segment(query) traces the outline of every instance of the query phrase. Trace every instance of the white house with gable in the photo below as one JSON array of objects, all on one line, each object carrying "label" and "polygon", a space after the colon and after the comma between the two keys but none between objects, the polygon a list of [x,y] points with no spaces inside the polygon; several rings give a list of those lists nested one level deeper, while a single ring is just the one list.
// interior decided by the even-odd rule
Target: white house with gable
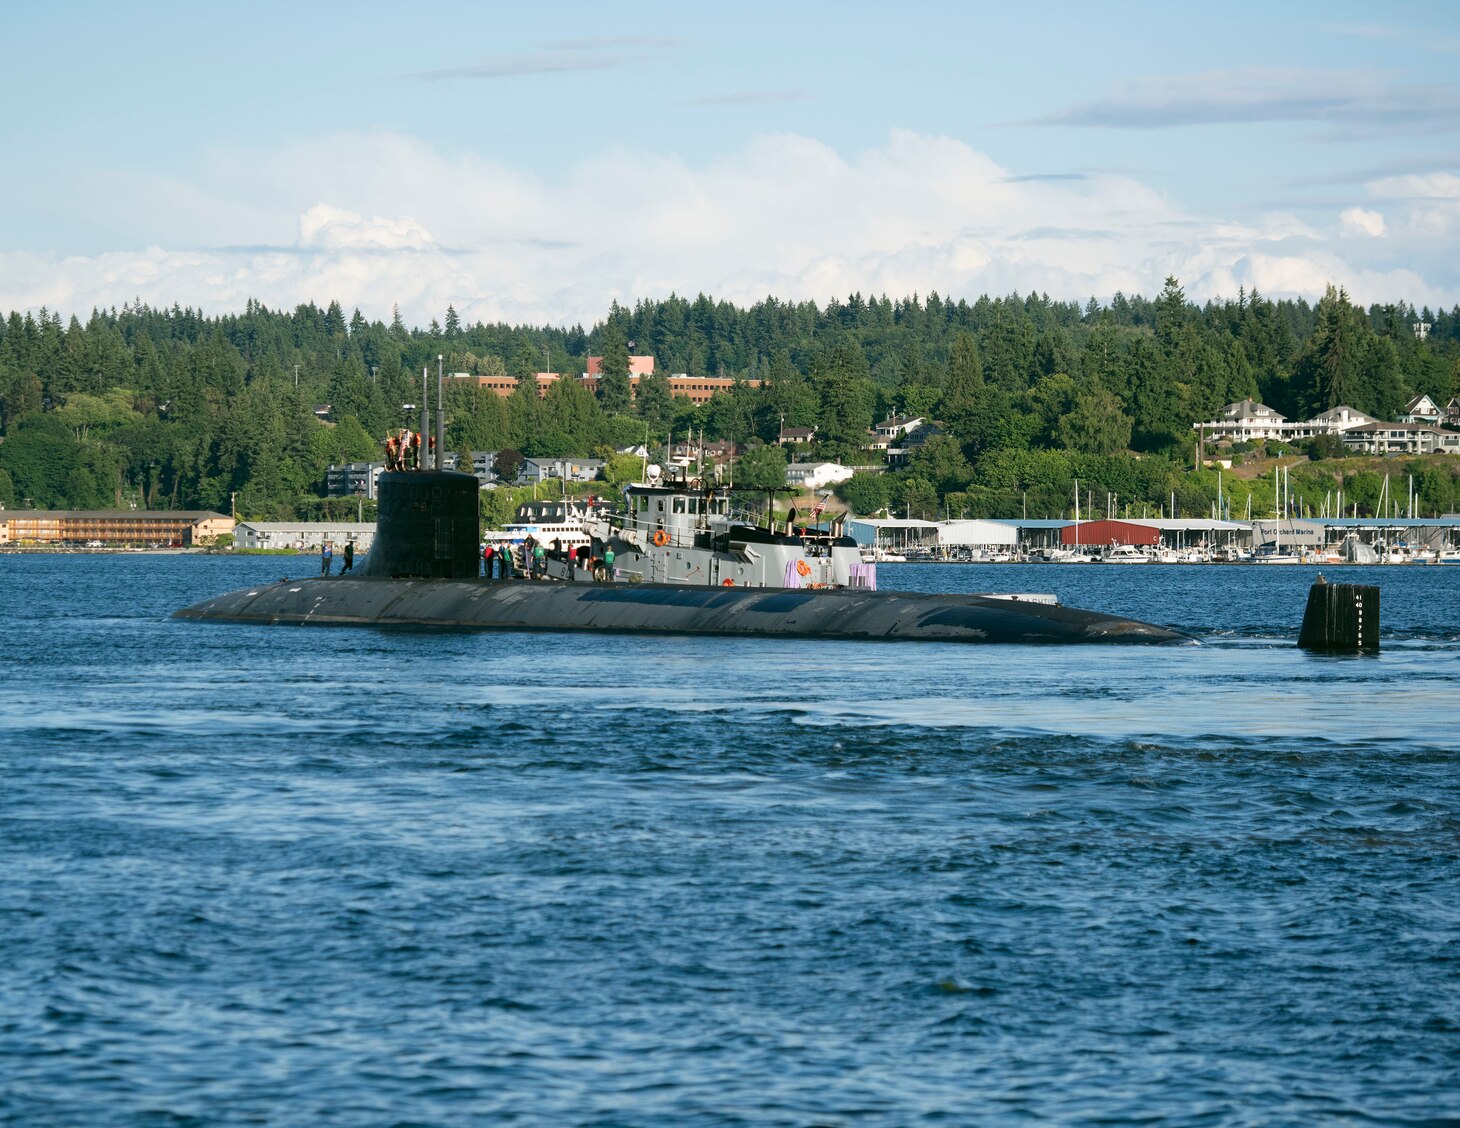
[{"label": "white house with gable", "polygon": [[813,490],[820,489],[849,480],[855,472],[850,468],[833,462],[803,463],[793,462],[787,465],[787,484]]},{"label": "white house with gable", "polygon": [[1399,417],[1400,422],[1438,425],[1445,414],[1431,397],[1426,394],[1422,394],[1410,400]]}]

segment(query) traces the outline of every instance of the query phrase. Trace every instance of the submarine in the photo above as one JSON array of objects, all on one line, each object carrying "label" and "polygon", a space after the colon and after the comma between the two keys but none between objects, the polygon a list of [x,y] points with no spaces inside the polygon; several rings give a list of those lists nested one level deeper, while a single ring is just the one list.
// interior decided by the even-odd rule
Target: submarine
[{"label": "submarine", "polygon": [[[1050,643],[1164,644],[1192,642],[1188,635],[1152,624],[1018,596],[895,592],[829,582],[810,587],[796,587],[798,574],[812,575],[810,563],[790,555],[783,580],[767,576],[762,586],[708,578],[659,583],[645,573],[602,582],[567,562],[553,579],[480,579],[479,485],[474,475],[438,470],[393,470],[378,477],[378,534],[355,574],[265,583],[204,600],[174,613],[177,618],[196,621],[290,625],[436,628],[452,630],[590,632],[993,643]],[[777,545],[735,543],[726,531],[714,548],[729,561],[763,560],[771,548],[790,553],[794,538],[776,536]],[[649,542],[673,561],[674,543],[657,529]]]}]

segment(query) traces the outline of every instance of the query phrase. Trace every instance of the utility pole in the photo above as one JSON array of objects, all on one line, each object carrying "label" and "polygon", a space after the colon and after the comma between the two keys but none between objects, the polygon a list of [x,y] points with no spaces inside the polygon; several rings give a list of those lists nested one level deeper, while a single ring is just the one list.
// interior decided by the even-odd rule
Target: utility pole
[{"label": "utility pole", "polygon": [[300,364],[297,363],[293,365],[294,371],[294,387],[297,392],[298,386]]},{"label": "utility pole", "polygon": [[232,519],[236,520],[236,500],[237,492],[233,490],[230,494],[230,514]]}]

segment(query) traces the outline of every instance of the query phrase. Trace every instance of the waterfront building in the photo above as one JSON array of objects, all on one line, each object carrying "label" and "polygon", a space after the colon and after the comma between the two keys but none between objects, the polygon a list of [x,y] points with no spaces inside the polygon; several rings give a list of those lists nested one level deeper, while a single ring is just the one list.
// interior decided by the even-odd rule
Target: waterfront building
[{"label": "waterfront building", "polygon": [[187,547],[212,544],[218,536],[234,532],[234,518],[212,511],[150,510],[125,510],[49,511],[0,511],[0,523],[5,526],[4,540],[14,544],[137,547]]},{"label": "waterfront building", "polygon": [[964,555],[976,549],[1013,552],[1020,541],[1019,530],[1007,522],[973,519],[939,521],[889,518],[850,518],[845,525],[846,533],[862,547],[899,554],[910,552]]},{"label": "waterfront building", "polygon": [[354,542],[358,553],[368,552],[375,536],[376,524],[371,522],[280,522],[247,521],[238,523],[235,533],[235,547],[253,549],[290,549],[303,552],[318,551],[327,542],[333,544],[338,552],[346,543]]},{"label": "waterfront building", "polygon": [[1061,545],[1067,547],[1084,545],[1091,546],[1126,545],[1137,546],[1154,546],[1161,542],[1161,531],[1152,525],[1122,520],[1099,519],[1088,521],[1072,522],[1061,529]]},{"label": "waterfront building", "polygon": [[1315,519],[1283,518],[1283,519],[1254,520],[1251,525],[1252,531],[1252,541],[1254,545],[1272,544],[1280,545],[1285,549],[1306,548],[1310,549],[1321,548],[1329,542],[1327,522]]}]

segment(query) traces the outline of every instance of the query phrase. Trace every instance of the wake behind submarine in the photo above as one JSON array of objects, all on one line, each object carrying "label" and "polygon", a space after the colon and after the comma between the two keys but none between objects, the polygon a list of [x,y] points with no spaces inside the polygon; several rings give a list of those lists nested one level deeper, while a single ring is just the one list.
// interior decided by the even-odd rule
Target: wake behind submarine
[{"label": "wake behind submarine", "polygon": [[[886,592],[828,582],[810,588],[794,586],[802,575],[831,579],[849,553],[859,559],[851,542],[843,537],[824,553],[804,554],[801,539],[710,516],[712,492],[655,483],[640,488],[632,510],[645,521],[656,503],[660,514],[699,513],[699,531],[637,523],[635,516],[613,527],[599,526],[623,560],[639,562],[640,570],[615,569],[630,581],[597,582],[568,565],[556,580],[479,579],[479,484],[472,474],[429,471],[390,471],[379,476],[377,536],[357,575],[278,581],[208,599],[174,613],[178,618],[224,622],[525,631],[581,631],[848,639],[932,640],[977,643],[1171,643],[1192,641],[1179,632],[1131,619],[1013,597]],[[689,576],[671,571],[682,563]],[[655,582],[657,574],[679,582]]]}]

